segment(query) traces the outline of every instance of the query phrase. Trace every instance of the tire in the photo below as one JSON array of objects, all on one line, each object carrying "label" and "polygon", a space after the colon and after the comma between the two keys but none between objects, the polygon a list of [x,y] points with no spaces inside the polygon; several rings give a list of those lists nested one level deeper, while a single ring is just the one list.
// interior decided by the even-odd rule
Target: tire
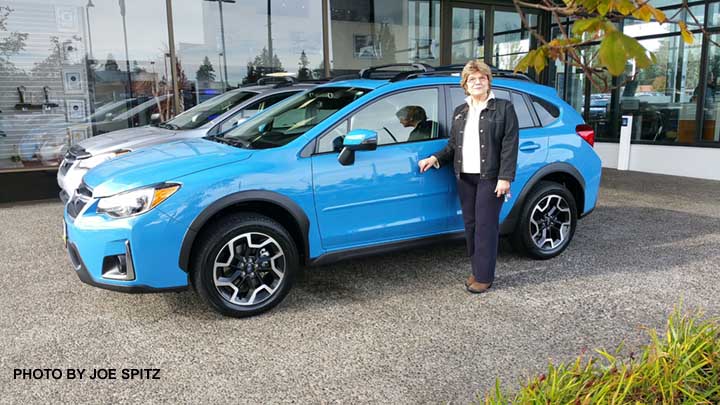
[{"label": "tire", "polygon": [[541,181],[535,186],[526,199],[523,206],[520,219],[512,237],[515,248],[530,257],[543,260],[552,258],[560,254],[566,249],[573,237],[577,224],[577,209],[575,199],[566,187],[558,183],[546,181]]},{"label": "tire", "polygon": [[277,222],[262,215],[250,213],[238,213],[215,220],[198,238],[198,253],[194,255],[191,278],[193,286],[204,301],[221,314],[238,318],[256,315],[269,310],[282,301],[289,291],[299,267],[297,248],[292,238],[285,228]]}]

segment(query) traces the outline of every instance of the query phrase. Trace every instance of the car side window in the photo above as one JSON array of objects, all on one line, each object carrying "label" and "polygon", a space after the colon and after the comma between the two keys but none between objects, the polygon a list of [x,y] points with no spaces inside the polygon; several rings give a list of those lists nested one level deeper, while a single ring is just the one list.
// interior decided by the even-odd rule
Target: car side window
[{"label": "car side window", "polygon": [[263,98],[247,106],[220,124],[218,133],[222,133],[238,125],[238,123],[269,107],[274,104],[298,93],[299,92],[284,92],[271,95]]},{"label": "car side window", "polygon": [[556,120],[560,116],[560,111],[558,107],[551,103],[535,96],[530,96],[534,107],[537,114],[540,120],[542,126],[546,126],[550,124]]},{"label": "car side window", "polygon": [[324,153],[334,151],[339,153],[342,148],[343,137],[347,134],[348,130],[348,120],[346,119],[329,132],[324,135],[319,139],[318,150],[319,153]]},{"label": "car side window", "polygon": [[518,120],[518,125],[520,129],[533,127],[534,124],[531,113],[525,100],[523,96],[518,93],[512,92],[512,101]]},{"label": "car side window", "polygon": [[356,129],[365,129],[375,131],[378,137],[378,146],[419,141],[438,138],[439,131],[438,110],[438,88],[430,88],[403,92],[388,96],[374,102],[356,113],[349,118],[349,126],[340,124],[319,139],[318,153],[337,151],[336,147],[342,144],[342,138],[348,131]]},{"label": "car side window", "polygon": [[[496,98],[511,101],[515,110],[520,130],[521,129],[535,126],[529,109],[523,97],[519,93],[511,92],[505,89],[493,88],[492,90]],[[466,102],[465,99],[467,96],[461,87],[457,86],[450,89],[451,100],[453,109]]]}]

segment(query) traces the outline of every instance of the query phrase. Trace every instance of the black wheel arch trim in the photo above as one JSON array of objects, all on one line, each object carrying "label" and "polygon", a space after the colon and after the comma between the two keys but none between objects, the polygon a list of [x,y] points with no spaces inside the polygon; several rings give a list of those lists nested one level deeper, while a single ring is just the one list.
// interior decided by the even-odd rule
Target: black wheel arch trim
[{"label": "black wheel arch trim", "polygon": [[193,245],[198,234],[202,228],[215,214],[228,207],[238,204],[250,202],[262,202],[274,204],[279,206],[286,211],[293,217],[299,228],[301,233],[303,246],[298,246],[300,255],[306,257],[309,251],[309,243],[308,239],[309,229],[309,219],[299,205],[286,196],[275,192],[262,190],[248,190],[234,193],[226,196],[214,202],[207,207],[193,220],[184,237],[181,247],[179,258],[179,266],[184,272],[189,272],[190,264],[190,258]]},{"label": "black wheel arch trim", "polygon": [[[516,202],[508,215],[500,226],[500,235],[509,235],[515,230],[525,201],[529,194],[536,184],[540,182],[545,176],[559,172],[567,174],[571,176],[579,182],[581,187],[581,192],[585,193],[586,185],[584,178],[578,170],[570,164],[562,162],[556,162],[545,166],[539,170],[528,180],[517,198]],[[578,207],[578,217],[583,216],[584,207]]]}]

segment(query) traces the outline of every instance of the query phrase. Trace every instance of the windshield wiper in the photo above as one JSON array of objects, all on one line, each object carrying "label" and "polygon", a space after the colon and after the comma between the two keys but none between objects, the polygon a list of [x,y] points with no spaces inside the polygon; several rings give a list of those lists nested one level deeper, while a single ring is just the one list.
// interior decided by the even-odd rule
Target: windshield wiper
[{"label": "windshield wiper", "polygon": [[242,140],[238,138],[227,138],[220,135],[211,135],[204,138],[215,142],[227,144],[233,146],[245,148],[249,148],[250,143]]},{"label": "windshield wiper", "polygon": [[161,123],[157,125],[159,127],[172,130],[178,130],[179,128],[177,125],[168,123]]}]

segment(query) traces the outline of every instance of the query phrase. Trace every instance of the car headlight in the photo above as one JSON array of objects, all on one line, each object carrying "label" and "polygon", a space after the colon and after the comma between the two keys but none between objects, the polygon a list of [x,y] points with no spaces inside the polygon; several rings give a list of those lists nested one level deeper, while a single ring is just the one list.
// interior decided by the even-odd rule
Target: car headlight
[{"label": "car headlight", "polygon": [[121,193],[108,197],[102,198],[98,201],[97,208],[97,213],[104,213],[115,218],[123,218],[141,214],[147,212],[167,199],[180,188],[179,184],[165,184],[152,186]]},{"label": "car headlight", "polygon": [[79,160],[78,167],[85,169],[90,169],[104,162],[115,158],[123,154],[130,152],[130,150],[122,149],[111,152],[103,153],[89,157],[89,158]]}]

